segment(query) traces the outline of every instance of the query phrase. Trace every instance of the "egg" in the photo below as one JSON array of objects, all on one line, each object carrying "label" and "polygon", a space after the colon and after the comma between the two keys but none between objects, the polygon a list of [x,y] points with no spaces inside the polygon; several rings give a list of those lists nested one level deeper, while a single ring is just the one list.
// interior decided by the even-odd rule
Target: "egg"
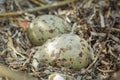
[{"label": "egg", "polygon": [[69,25],[66,21],[59,17],[54,15],[41,15],[43,16],[39,16],[33,20],[30,24],[30,25],[27,29],[27,35],[30,41],[33,45],[39,46],[41,45],[49,39],[50,39],[60,34],[67,33],[71,31],[71,28],[70,23]]},{"label": "egg", "polygon": [[65,74],[57,73],[52,73],[48,78],[48,80],[77,80],[75,78]]},{"label": "egg", "polygon": [[81,68],[89,66],[88,65],[94,57],[93,51],[89,44],[82,38],[81,38],[78,36],[74,34],[64,34],[60,35],[47,41],[44,45],[40,47],[36,47],[36,49],[35,47],[36,51],[33,57],[37,59],[38,61],[46,63],[56,63],[58,65],[71,68],[79,68],[77,69]]}]

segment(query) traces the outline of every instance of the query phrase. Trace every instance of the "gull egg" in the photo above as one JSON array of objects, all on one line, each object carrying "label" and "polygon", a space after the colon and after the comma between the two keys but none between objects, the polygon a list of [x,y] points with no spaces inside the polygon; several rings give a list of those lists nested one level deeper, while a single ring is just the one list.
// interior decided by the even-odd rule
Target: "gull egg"
[{"label": "gull egg", "polygon": [[60,35],[47,41],[43,46],[35,48],[38,50],[35,52],[34,59],[35,57],[38,61],[42,62],[51,63],[55,63],[62,66],[66,67],[75,68],[80,68],[87,67],[88,65],[94,57],[93,51],[89,44],[82,38],[81,38],[78,36],[74,34],[64,34]]},{"label": "gull egg", "polygon": [[50,39],[60,34],[67,33],[71,31],[71,28],[70,23],[69,25],[66,21],[59,17],[54,15],[41,15],[43,16],[39,16],[33,20],[30,24],[30,25],[27,29],[27,34],[30,41],[33,45],[41,46],[39,45],[41,45],[49,39]]},{"label": "gull egg", "polygon": [[75,78],[65,74],[56,73],[52,73],[48,78],[48,80],[77,80]]}]

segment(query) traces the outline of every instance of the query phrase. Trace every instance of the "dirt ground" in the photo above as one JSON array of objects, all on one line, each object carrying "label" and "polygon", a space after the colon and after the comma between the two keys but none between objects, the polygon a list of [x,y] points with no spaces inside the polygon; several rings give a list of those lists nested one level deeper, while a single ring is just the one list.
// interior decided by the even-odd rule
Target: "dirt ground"
[{"label": "dirt ground", "polygon": [[[76,80],[119,80],[120,78],[120,0],[0,0],[0,80],[48,80],[49,75],[55,72],[58,73],[64,74],[72,77]],[[63,67],[52,66],[47,64],[42,64],[36,71],[31,62],[33,58],[33,55],[31,49],[34,47],[30,42],[26,34],[26,30],[33,19],[36,17],[45,14],[49,14],[56,15],[62,18],[72,25],[77,24],[77,28],[75,31],[76,34],[81,37],[88,41],[91,46],[94,50],[95,58],[89,66],[85,68],[79,69],[70,69]],[[71,79],[67,79],[65,80],[69,80]]]}]

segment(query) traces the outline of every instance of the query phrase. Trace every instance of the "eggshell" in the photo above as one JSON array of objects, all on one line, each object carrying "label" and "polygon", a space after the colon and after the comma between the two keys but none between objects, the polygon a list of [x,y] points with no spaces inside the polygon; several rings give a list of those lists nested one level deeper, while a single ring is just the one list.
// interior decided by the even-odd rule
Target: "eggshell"
[{"label": "eggshell", "polygon": [[59,17],[54,15],[41,15],[43,16],[39,16],[33,20],[30,24],[30,25],[27,30],[27,34],[30,41],[33,45],[34,45],[40,46],[41,45],[49,39],[50,39],[60,34],[67,33],[71,31],[71,28],[70,23],[69,25],[66,21]]},{"label": "eggshell", "polygon": [[93,51],[89,44],[82,38],[79,38],[77,35],[73,34],[65,34],[58,36],[47,41],[44,45],[39,48],[40,47],[35,48],[38,50],[35,52],[34,59],[35,57],[38,61],[43,62],[51,63],[55,63],[62,66],[66,67],[77,68],[82,68],[88,66],[88,65],[94,57]]}]

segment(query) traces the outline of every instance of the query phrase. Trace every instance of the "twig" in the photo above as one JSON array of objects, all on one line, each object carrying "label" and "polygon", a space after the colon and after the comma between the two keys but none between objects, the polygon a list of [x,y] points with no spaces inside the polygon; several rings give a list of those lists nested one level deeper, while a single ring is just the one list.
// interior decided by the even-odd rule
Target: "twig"
[{"label": "twig", "polygon": [[26,6],[27,4],[29,8],[33,8],[33,6],[30,2],[29,0],[25,0]]},{"label": "twig", "polygon": [[97,10],[95,7],[94,10],[93,14],[89,17],[88,22],[88,23],[92,24],[92,20],[96,14]]},{"label": "twig", "polygon": [[103,60],[101,60],[101,63],[105,65],[110,65],[112,64]]},{"label": "twig", "polygon": [[74,34],[74,32],[77,26],[77,23],[74,23],[72,29],[71,34]]},{"label": "twig", "polygon": [[93,65],[94,67],[94,65],[97,61],[100,56],[101,53],[103,49],[101,47],[100,49],[93,61],[87,68],[88,71]]},{"label": "twig", "polygon": [[111,49],[113,48],[110,46],[108,46],[109,50],[108,49],[108,53],[117,59],[119,58],[113,53]]},{"label": "twig", "polygon": [[106,33],[100,33],[92,32],[91,30],[91,34],[92,36],[96,36],[105,37],[106,35]]},{"label": "twig", "polygon": [[88,0],[90,1],[86,0],[86,2],[83,7],[84,8],[89,8],[90,7],[93,0]]},{"label": "twig", "polygon": [[11,49],[12,51],[13,49],[13,54],[16,59],[17,57],[16,53],[17,54],[19,55],[23,58],[25,58],[25,56],[18,52],[15,48],[13,44],[12,38],[7,34],[8,40],[9,40],[7,44],[7,47]]},{"label": "twig", "polygon": [[114,31],[120,32],[120,29],[118,28],[113,28],[112,26],[111,30]]},{"label": "twig", "polygon": [[104,18],[101,11],[99,13],[100,19],[100,23],[102,28],[106,27],[105,26],[105,23]]},{"label": "twig", "polygon": [[45,5],[36,0],[30,0],[31,2],[35,4],[40,6],[44,6]]},{"label": "twig", "polygon": [[69,3],[71,3],[77,0],[65,0],[67,1],[63,1],[56,3],[54,3],[50,5],[46,5],[41,7],[38,7],[26,10],[22,11],[12,12],[1,13],[0,16],[1,17],[11,16],[15,16],[23,14],[28,12],[32,12],[36,11],[43,10],[51,8],[60,6],[65,5]]},{"label": "twig", "polygon": [[87,71],[88,70],[95,64],[99,57],[99,55],[95,57],[93,62],[87,67]]},{"label": "twig", "polygon": [[23,74],[22,74],[15,72],[12,71],[5,66],[1,64],[0,65],[0,75],[3,76],[11,78],[15,80],[36,80],[36,79],[30,76]]},{"label": "twig", "polygon": [[19,9],[19,10],[23,10],[22,9],[18,1],[19,0],[14,0],[14,1],[16,5]]},{"label": "twig", "polygon": [[98,70],[104,73],[109,73],[115,71],[113,70],[106,70],[100,69],[98,66],[97,68]]}]

